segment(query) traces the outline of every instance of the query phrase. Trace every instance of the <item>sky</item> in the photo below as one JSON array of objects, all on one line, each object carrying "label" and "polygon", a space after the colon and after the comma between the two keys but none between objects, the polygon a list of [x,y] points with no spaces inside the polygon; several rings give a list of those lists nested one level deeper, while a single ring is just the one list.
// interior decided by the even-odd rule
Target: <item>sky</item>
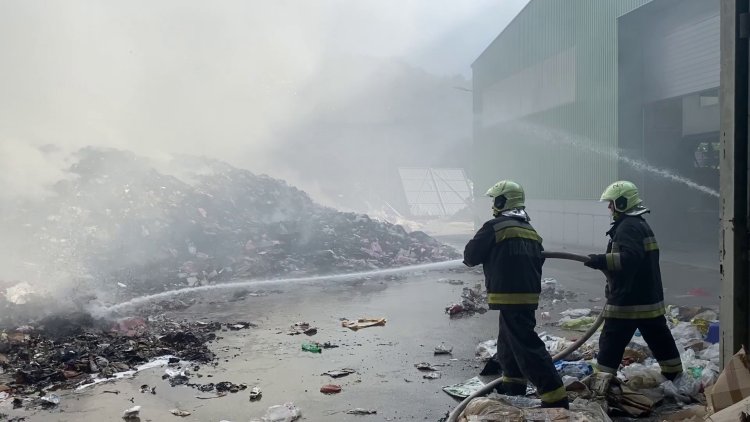
[{"label": "sky", "polygon": [[363,72],[353,80],[342,66],[342,87],[331,84],[328,90],[310,90],[311,85],[319,84],[321,69],[326,69],[328,84],[340,75],[329,75],[346,56],[404,63],[439,77],[462,76],[470,87],[471,63],[525,5],[525,0],[486,1],[398,0],[232,1],[210,2],[189,0],[129,1],[86,0],[44,1],[4,0],[0,2],[0,54],[4,65],[0,73],[0,168],[0,194],[39,194],[49,182],[60,177],[60,156],[50,163],[34,148],[40,145],[53,145],[64,150],[94,145],[125,149],[152,156],[180,152],[223,159],[258,172],[287,175],[277,153],[286,133],[304,131],[297,123],[314,121],[319,105],[338,101],[341,105],[358,95],[367,95],[367,89],[352,89],[352,80],[364,86],[378,74]]}]

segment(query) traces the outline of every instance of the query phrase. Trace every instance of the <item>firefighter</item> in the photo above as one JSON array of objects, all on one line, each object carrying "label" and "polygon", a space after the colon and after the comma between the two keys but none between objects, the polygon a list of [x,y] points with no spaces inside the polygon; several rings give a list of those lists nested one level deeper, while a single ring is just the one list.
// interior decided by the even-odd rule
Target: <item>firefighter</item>
[{"label": "firefighter", "polygon": [[624,350],[638,329],[660,365],[662,374],[669,380],[675,379],[683,370],[680,355],[666,321],[663,290],[659,262],[659,249],[653,232],[643,216],[650,211],[643,206],[636,185],[627,181],[617,181],[606,188],[601,197],[601,201],[607,201],[613,221],[611,229],[606,233],[610,238],[605,254],[591,254],[588,261],[584,263],[587,267],[606,270],[610,275],[610,282],[606,288],[607,304],[603,312],[605,320],[599,342],[599,352],[597,358],[597,370],[601,373],[615,375],[623,357]]},{"label": "firefighter", "polygon": [[499,310],[499,327],[497,359],[503,371],[503,380],[497,391],[510,395],[525,395],[528,381],[535,385],[545,407],[568,407],[568,398],[562,382],[543,343],[534,330],[536,324],[535,315],[541,289],[541,276],[544,259],[542,255],[542,239],[529,223],[530,219],[525,210],[523,189],[519,184],[509,180],[503,180],[491,187],[485,194],[493,199],[493,219],[487,221],[465,247],[463,263],[470,267],[483,264],[489,309]]}]

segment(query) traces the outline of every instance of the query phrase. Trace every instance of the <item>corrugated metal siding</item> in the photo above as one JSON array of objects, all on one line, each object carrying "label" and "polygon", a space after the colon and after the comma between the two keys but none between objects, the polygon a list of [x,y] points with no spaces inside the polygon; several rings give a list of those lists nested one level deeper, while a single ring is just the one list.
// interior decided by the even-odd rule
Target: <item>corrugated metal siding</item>
[{"label": "corrugated metal siding", "polygon": [[[478,192],[502,178],[513,178],[524,184],[531,198],[556,199],[594,199],[617,174],[617,165],[610,158],[579,147],[587,145],[602,151],[617,145],[617,17],[643,4],[649,0],[620,0],[616,1],[584,0],[561,1],[551,0],[532,0],[521,13],[485,51],[474,64],[475,126],[475,185]],[[509,122],[486,127],[481,117],[482,109],[481,97],[496,83],[567,49],[575,51],[575,65],[560,70],[576,73],[570,76],[575,82],[575,97],[572,102]]]},{"label": "corrugated metal siding", "polygon": [[690,25],[668,29],[668,33],[647,46],[645,53],[650,64],[647,68],[651,71],[646,76],[647,92],[651,95],[645,99],[651,101],[674,97],[713,88],[719,85],[720,62],[720,28],[718,10],[714,14]]}]

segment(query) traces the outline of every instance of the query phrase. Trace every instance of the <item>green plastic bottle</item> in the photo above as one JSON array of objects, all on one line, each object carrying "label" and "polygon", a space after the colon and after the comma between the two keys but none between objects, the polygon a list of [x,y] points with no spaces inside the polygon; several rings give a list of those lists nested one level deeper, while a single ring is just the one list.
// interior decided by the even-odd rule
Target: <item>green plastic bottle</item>
[{"label": "green plastic bottle", "polygon": [[319,344],[306,342],[302,344],[302,350],[314,353],[321,353],[322,351],[321,347],[318,345]]}]

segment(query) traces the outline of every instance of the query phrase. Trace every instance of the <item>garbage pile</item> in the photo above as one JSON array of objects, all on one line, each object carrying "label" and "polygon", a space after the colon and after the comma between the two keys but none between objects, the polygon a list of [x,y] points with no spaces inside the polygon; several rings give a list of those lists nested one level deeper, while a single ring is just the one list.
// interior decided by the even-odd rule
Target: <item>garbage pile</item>
[{"label": "garbage pile", "polygon": [[460,257],[455,251],[421,232],[408,232],[400,226],[374,220],[365,215],[340,212],[314,203],[306,193],[279,180],[264,175],[260,176],[219,161],[192,157],[176,157],[167,165],[156,166],[152,161],[129,152],[111,149],[85,148],[77,152],[67,180],[60,181],[54,188],[54,194],[42,201],[10,203],[0,220],[4,241],[15,245],[7,262],[18,261],[28,275],[19,280],[0,280],[0,296],[9,301],[6,288],[37,278],[73,280],[77,290],[88,292],[97,286],[112,294],[112,301],[183,287],[217,283],[237,278],[245,279],[326,274],[347,271],[358,271],[448,260]]},{"label": "garbage pile", "polygon": [[166,363],[190,362],[196,364],[212,364],[216,358],[206,345],[216,339],[216,330],[230,328],[219,323],[207,322],[181,322],[165,319],[151,320],[135,317],[113,321],[97,320],[88,315],[76,314],[41,320],[38,325],[22,327],[0,333],[0,391],[7,396],[21,397],[39,392],[73,388],[117,377],[124,373],[139,370],[140,366],[158,357],[162,357]]},{"label": "garbage pile", "polygon": [[[726,407],[737,402],[726,403],[726,397],[749,397],[750,391],[750,361],[744,357],[735,357],[739,363],[735,366],[747,372],[743,394],[716,394],[716,391],[728,388],[720,386],[718,316],[714,310],[700,307],[669,307],[667,313],[668,324],[681,354],[684,373],[671,382],[663,377],[658,363],[653,357],[644,340],[637,331],[627,348],[616,377],[609,381],[606,388],[601,389],[594,371],[599,336],[598,332],[575,352],[562,361],[554,362],[568,392],[569,398],[583,400],[578,404],[597,403],[607,414],[629,417],[637,417],[692,406],[702,407],[712,394],[723,400]],[[499,409],[517,418],[508,420],[533,420],[515,404],[496,400],[492,403],[479,401],[473,411],[467,407],[465,421],[471,416],[488,415],[481,410],[488,407]],[[563,317],[559,326],[569,330],[578,330],[584,322],[593,323],[594,318],[590,309],[570,309],[561,313]],[[572,344],[572,340],[541,332],[540,337],[544,342],[550,355],[555,355]],[[484,362],[492,359],[496,352],[496,339],[478,343],[476,351],[477,357]],[[726,384],[736,386],[743,383],[736,381]],[[555,415],[548,414],[549,420],[557,420]],[[572,419],[577,420],[599,420],[595,419]],[[508,408],[515,406],[516,410]]]},{"label": "garbage pile", "polygon": [[486,296],[482,283],[478,283],[473,287],[464,287],[462,290],[460,303],[453,303],[445,308],[445,313],[447,314],[452,318],[457,318],[477,314],[483,314],[488,311]]}]

